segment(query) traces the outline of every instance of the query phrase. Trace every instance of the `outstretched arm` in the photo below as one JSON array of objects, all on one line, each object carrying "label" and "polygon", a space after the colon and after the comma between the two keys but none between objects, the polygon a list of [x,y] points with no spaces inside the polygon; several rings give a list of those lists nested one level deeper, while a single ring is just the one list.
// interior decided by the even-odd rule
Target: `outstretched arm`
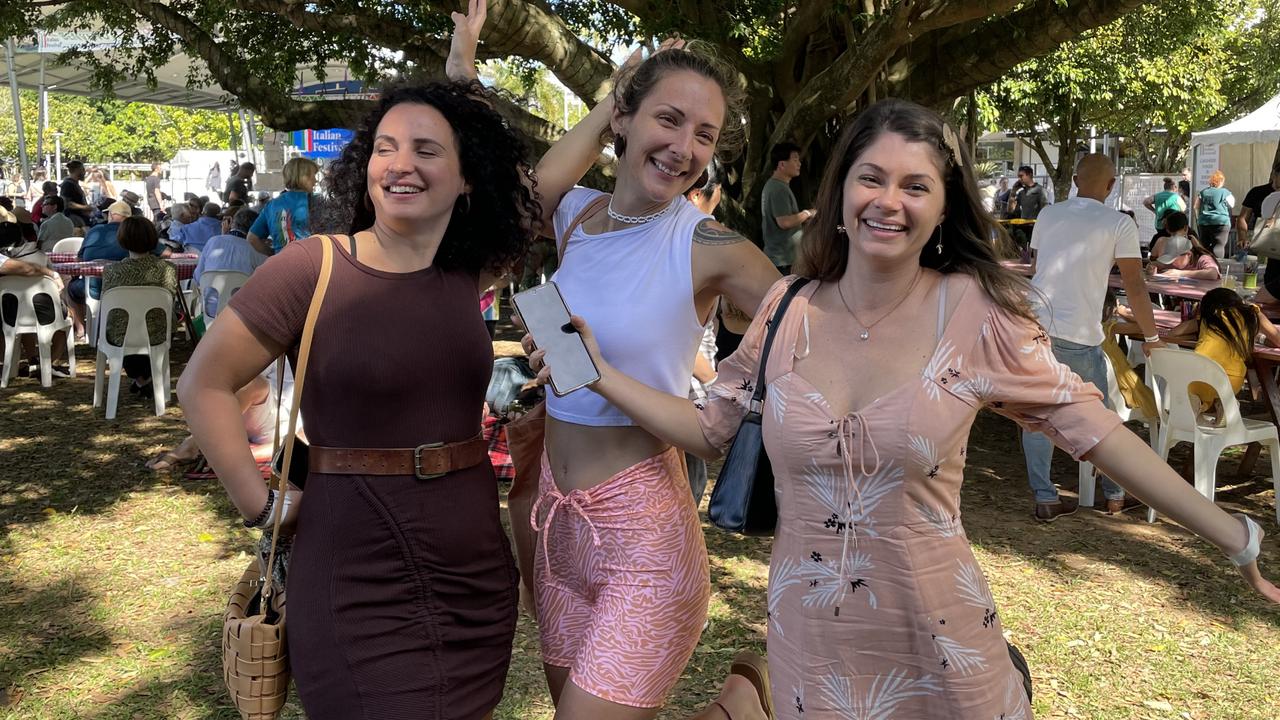
[{"label": "outstretched arm", "polygon": [[[1153,508],[1215,545],[1230,557],[1244,550],[1250,541],[1244,524],[1201,495],[1162,460],[1140,438],[1121,426],[1112,431],[1082,458],[1094,464],[1123,487]],[[1280,590],[1262,576],[1255,561],[1239,566],[1239,571],[1251,587],[1273,603],[1280,603]]]},{"label": "outstretched arm", "polygon": [[[644,428],[665,442],[704,458],[714,458],[720,455],[720,450],[709,443],[703,433],[694,404],[686,398],[668,394],[644,384],[617,370],[603,359],[593,334],[585,321],[580,316],[573,316],[571,320],[574,330],[580,334],[600,374],[600,380],[590,386],[591,390],[603,396],[621,410],[639,426]],[[530,365],[538,371],[538,383],[549,382],[552,369],[545,365],[545,350],[535,349],[529,355]],[[530,337],[526,335],[523,341],[527,352],[532,346]]]}]

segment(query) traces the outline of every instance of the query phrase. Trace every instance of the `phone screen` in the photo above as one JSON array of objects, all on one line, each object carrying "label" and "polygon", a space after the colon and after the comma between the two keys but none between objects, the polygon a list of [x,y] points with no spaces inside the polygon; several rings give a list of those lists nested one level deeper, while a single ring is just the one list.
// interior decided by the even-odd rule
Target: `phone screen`
[{"label": "phone screen", "polygon": [[570,322],[570,313],[555,283],[551,281],[514,295],[512,300],[525,325],[537,346],[546,352],[546,363],[551,369],[550,384],[556,395],[561,396],[595,382],[600,376],[580,336],[575,332],[564,332],[563,327]]}]

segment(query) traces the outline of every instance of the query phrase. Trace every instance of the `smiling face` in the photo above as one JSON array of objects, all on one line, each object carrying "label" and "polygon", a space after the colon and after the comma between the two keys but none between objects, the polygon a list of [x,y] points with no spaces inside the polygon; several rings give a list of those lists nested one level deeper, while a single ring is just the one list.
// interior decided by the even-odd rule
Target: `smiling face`
[{"label": "smiling face", "polygon": [[613,131],[626,139],[626,149],[619,161],[619,197],[619,202],[641,207],[666,203],[686,191],[701,174],[712,158],[725,116],[726,106],[723,92],[715,81],[694,72],[681,70],[669,73],[656,83],[632,115],[615,115],[612,121]]},{"label": "smiling face", "polygon": [[443,115],[433,106],[413,103],[402,103],[390,109],[383,117],[376,130],[367,169],[367,190],[379,222],[407,229],[424,220],[447,219],[460,195],[470,192],[470,187],[462,176],[456,138],[452,128]]},{"label": "smiling face", "polygon": [[937,149],[922,142],[911,142],[894,132],[883,132],[854,161],[843,183],[842,214],[850,245],[850,264],[861,261],[877,264],[917,263],[922,248],[945,217],[946,195],[942,169]]}]

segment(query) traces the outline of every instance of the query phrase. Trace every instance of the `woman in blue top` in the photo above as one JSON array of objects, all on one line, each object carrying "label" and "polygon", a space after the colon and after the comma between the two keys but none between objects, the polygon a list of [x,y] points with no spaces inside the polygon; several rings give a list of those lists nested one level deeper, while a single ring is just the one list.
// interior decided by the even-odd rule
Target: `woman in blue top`
[{"label": "woman in blue top", "polygon": [[1203,244],[1219,258],[1225,257],[1232,210],[1235,204],[1235,199],[1231,192],[1224,187],[1225,175],[1221,170],[1217,170],[1209,177],[1209,186],[1201,190],[1195,201],[1195,209],[1198,213],[1197,222],[1199,236]]},{"label": "woman in blue top", "polygon": [[271,255],[280,251],[291,240],[308,237],[311,194],[315,186],[318,166],[314,161],[302,157],[292,159],[284,165],[282,172],[285,191],[267,204],[249,231],[248,239],[257,251],[265,255]]}]

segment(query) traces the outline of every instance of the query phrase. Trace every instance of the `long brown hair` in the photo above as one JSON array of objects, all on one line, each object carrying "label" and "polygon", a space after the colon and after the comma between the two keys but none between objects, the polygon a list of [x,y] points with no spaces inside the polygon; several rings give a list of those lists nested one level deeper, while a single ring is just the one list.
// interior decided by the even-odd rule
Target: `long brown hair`
[{"label": "long brown hair", "polygon": [[961,272],[972,276],[999,307],[1015,315],[1037,321],[1028,301],[1029,282],[1001,265],[998,257],[1013,246],[1007,233],[984,208],[972,170],[971,158],[953,129],[935,112],[912,102],[891,98],[877,102],[860,113],[845,129],[826,167],[815,204],[816,217],[803,234],[796,270],[799,274],[823,281],[835,281],[844,275],[850,250],[847,237],[836,229],[842,222],[844,180],[859,156],[884,133],[896,133],[910,142],[923,142],[933,150],[943,170],[946,210],[944,221],[936,231],[942,233],[942,253],[937,253],[934,242],[927,243],[920,253],[920,265],[945,274]]}]

